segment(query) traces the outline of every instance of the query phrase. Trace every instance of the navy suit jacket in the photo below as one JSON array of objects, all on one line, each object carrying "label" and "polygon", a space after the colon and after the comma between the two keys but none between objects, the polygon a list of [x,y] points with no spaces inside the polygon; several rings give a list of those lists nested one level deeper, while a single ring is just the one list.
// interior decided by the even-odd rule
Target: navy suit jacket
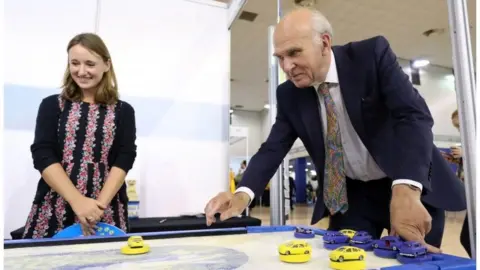
[{"label": "navy suit jacket", "polygon": [[[392,179],[409,179],[420,182],[423,186],[422,201],[435,207],[452,211],[464,210],[466,206],[464,186],[441,155],[439,151],[433,143],[434,137],[432,132],[433,120],[425,101],[411,83],[408,76],[402,70],[388,42],[384,37],[379,36],[369,39],[333,47],[341,90],[347,112],[357,133],[374,159],[387,176]],[[256,197],[260,196],[297,138],[301,139],[315,166],[319,182],[318,197],[323,199],[323,177],[325,158],[325,152],[318,98],[314,87],[299,89],[290,80],[280,84],[277,90],[277,113],[276,120],[267,139],[250,161],[239,186],[246,186],[254,192]],[[317,223],[323,216],[325,208],[320,198],[315,208],[311,224]]]}]

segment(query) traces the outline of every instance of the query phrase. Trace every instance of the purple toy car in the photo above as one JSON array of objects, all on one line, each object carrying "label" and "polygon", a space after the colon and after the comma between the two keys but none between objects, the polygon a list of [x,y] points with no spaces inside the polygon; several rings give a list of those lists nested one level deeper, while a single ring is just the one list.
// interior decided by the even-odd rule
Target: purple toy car
[{"label": "purple toy car", "polygon": [[328,231],[324,233],[323,238],[323,242],[326,244],[347,244],[349,241],[349,237],[344,234],[340,232],[334,231]]},{"label": "purple toy car", "polygon": [[312,229],[302,228],[300,227],[296,227],[294,234],[295,237],[298,238],[314,238],[315,236],[315,234]]},{"label": "purple toy car", "polygon": [[380,249],[394,251],[398,251],[402,245],[403,243],[399,237],[391,236],[385,236],[380,239],[375,241],[374,240],[373,247],[376,249]]},{"label": "purple toy car", "polygon": [[419,256],[423,256],[427,254],[427,248],[421,244],[415,241],[408,241],[403,243],[404,244],[400,246],[399,253],[400,256],[410,257],[415,258]]},{"label": "purple toy car", "polygon": [[299,227],[296,227],[295,232],[305,234],[313,234],[313,231],[311,229]]},{"label": "purple toy car", "polygon": [[368,232],[362,231],[358,231],[360,232],[356,232],[356,233],[350,241],[351,244],[367,244],[371,242],[372,242],[372,236],[367,233]]}]

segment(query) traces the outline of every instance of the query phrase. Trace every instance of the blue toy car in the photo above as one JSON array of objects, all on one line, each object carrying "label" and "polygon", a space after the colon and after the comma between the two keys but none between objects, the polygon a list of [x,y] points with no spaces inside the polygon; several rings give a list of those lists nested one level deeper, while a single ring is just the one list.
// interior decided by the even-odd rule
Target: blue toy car
[{"label": "blue toy car", "polygon": [[356,232],[356,233],[350,241],[351,244],[368,244],[372,242],[372,236],[367,233],[368,232],[362,231],[358,231],[360,232]]},{"label": "blue toy car", "polygon": [[375,249],[379,249],[393,251],[398,251],[402,245],[403,244],[402,240],[398,237],[394,236],[385,236],[380,239],[375,241],[374,240],[373,246]]},{"label": "blue toy car", "polygon": [[350,245],[355,247],[360,248],[366,251],[370,251],[374,249],[372,245],[373,239],[371,235],[367,232],[363,231],[358,231],[360,232],[356,232],[354,236],[350,239]]},{"label": "blue toy car", "polygon": [[421,244],[415,241],[408,241],[403,243],[404,244],[400,246],[399,253],[400,256],[410,257],[415,258],[419,256],[423,256],[427,254],[427,248]]},{"label": "blue toy car", "polygon": [[334,231],[328,231],[324,233],[323,238],[323,242],[326,244],[348,244],[349,240],[349,237],[344,234],[340,232]]}]

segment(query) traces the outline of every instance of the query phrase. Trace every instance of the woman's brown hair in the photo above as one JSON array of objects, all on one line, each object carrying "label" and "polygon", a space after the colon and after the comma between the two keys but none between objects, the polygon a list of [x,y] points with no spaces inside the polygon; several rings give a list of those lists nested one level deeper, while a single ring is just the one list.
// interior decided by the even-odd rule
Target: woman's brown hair
[{"label": "woman's brown hair", "polygon": [[[75,45],[80,45],[101,57],[106,62],[110,61],[110,68],[104,75],[98,85],[98,88],[95,95],[95,102],[102,104],[115,104],[119,99],[117,79],[115,74],[110,54],[104,42],[98,35],[91,33],[83,33],[76,36],[68,43],[67,52]],[[63,88],[61,96],[65,99],[78,102],[83,100],[83,93],[71,76],[69,68],[69,64],[68,64],[64,75],[62,88]]]},{"label": "woman's brown hair", "polygon": [[451,116],[452,119],[455,118],[459,117],[458,116],[458,109],[454,111]]}]

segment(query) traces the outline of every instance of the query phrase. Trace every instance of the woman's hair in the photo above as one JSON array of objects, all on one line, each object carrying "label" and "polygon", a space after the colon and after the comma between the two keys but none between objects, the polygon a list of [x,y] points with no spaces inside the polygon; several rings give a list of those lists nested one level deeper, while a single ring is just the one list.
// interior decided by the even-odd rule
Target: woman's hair
[{"label": "woman's hair", "polygon": [[[68,43],[67,52],[75,45],[79,45],[100,56],[104,62],[110,61],[110,68],[103,76],[98,86],[95,96],[95,102],[102,104],[115,104],[119,98],[117,81],[110,54],[104,42],[98,35],[91,33],[84,33],[77,35]],[[68,63],[64,74],[61,97],[71,101],[82,101],[83,97],[83,93],[73,79],[70,72]]]}]

